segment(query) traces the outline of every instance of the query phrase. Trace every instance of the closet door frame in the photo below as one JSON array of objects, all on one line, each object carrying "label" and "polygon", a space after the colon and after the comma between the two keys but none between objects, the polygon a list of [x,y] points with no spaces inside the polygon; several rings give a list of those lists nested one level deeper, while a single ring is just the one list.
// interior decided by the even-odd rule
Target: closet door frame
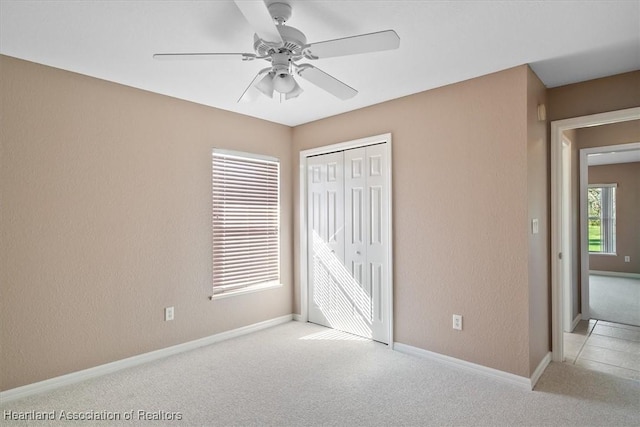
[{"label": "closet door frame", "polygon": [[386,151],[385,156],[386,157],[388,200],[386,208],[388,221],[387,234],[387,253],[386,285],[387,305],[384,309],[389,320],[388,325],[389,348],[393,350],[393,325],[394,321],[393,312],[393,231],[392,208],[393,204],[392,189],[392,138],[391,133],[378,135],[301,151],[299,159],[299,220],[298,241],[300,250],[298,275],[301,314],[293,316],[296,320],[308,322],[308,303],[309,289],[308,276],[307,207],[307,157],[384,143]]}]

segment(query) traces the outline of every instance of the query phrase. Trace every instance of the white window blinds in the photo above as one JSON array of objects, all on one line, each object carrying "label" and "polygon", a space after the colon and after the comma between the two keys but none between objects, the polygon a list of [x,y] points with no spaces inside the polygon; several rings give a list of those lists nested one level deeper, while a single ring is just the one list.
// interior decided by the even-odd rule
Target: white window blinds
[{"label": "white window blinds", "polygon": [[279,283],[279,162],[275,159],[214,149],[212,156],[213,220],[213,296],[252,287],[260,287]]}]

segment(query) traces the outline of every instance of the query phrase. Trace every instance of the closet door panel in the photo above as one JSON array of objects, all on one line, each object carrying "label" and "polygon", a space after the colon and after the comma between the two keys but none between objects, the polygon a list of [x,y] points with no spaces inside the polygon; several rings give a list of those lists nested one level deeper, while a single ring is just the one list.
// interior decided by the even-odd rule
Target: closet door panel
[{"label": "closet door panel", "polygon": [[307,182],[309,321],[383,342],[388,344],[390,320],[387,316],[390,300],[387,279],[388,263],[388,210],[389,196],[386,145],[378,144],[307,158],[308,178]]},{"label": "closet door panel", "polygon": [[344,273],[344,205],[343,153],[339,152],[307,158],[308,177],[307,198],[308,203],[307,208],[308,239],[309,321],[326,326],[341,329],[345,300],[344,294],[341,289]]},{"label": "closet door panel", "polygon": [[388,343],[390,319],[386,318],[386,306],[390,301],[388,293],[388,286],[386,282],[388,261],[388,246],[390,242],[386,241],[388,234],[389,220],[387,210],[389,201],[388,174],[386,157],[386,148],[383,144],[379,144],[366,147],[366,192],[365,209],[366,213],[367,235],[366,245],[367,281],[369,285],[372,309],[371,322],[372,336],[374,340]]},{"label": "closet door panel", "polygon": [[371,337],[372,305],[371,297],[372,293],[366,270],[367,258],[367,235],[368,225],[367,221],[366,190],[366,149],[362,148],[345,150],[345,233],[346,237],[345,244],[345,259],[350,274],[353,279],[353,291],[354,297],[352,304],[354,315],[366,331],[366,336]]}]

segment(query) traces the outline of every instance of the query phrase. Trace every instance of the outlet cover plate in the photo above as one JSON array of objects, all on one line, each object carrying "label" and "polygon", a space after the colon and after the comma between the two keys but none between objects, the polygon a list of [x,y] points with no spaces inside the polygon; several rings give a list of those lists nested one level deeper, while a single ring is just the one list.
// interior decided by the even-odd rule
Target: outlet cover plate
[{"label": "outlet cover plate", "polygon": [[453,329],[460,330],[462,330],[462,315],[458,315],[454,314],[453,317],[453,326],[452,324]]}]

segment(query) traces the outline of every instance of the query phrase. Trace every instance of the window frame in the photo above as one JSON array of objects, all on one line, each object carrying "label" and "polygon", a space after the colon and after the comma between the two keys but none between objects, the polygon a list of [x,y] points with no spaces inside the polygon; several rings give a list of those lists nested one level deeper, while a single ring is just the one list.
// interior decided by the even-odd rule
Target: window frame
[{"label": "window frame", "polygon": [[[210,300],[225,298],[255,292],[282,287],[281,277],[281,181],[280,160],[275,157],[252,153],[223,149],[213,148],[211,154],[211,166],[212,180],[211,184],[212,208],[211,224],[212,260],[212,293]],[[217,163],[223,162],[222,158],[232,159],[236,162],[246,161],[247,165],[265,163],[265,170],[275,168],[276,189],[275,194],[276,199],[275,206],[275,240],[275,250],[272,242],[267,254],[261,256],[260,262],[268,264],[267,271],[275,269],[277,278],[258,283],[236,284],[231,288],[226,284],[216,284],[216,269],[219,264],[219,257],[225,255],[218,252],[216,246],[224,243],[224,237],[220,238],[215,231],[221,229],[222,223],[216,223],[215,209],[221,207],[216,191],[221,191],[220,187],[216,190]],[[262,209],[273,208],[273,198],[266,198],[259,200],[264,202]],[[270,187],[266,182],[262,189],[268,192],[273,190],[273,181]],[[274,215],[269,214],[259,219],[269,218],[272,222]],[[252,237],[265,236],[262,232]],[[251,257],[252,262],[256,264],[256,257]],[[257,189],[252,184],[252,190]],[[274,197],[270,192],[268,197]],[[272,259],[275,254],[275,261]]]},{"label": "window frame", "polygon": [[[616,237],[617,231],[617,214],[616,210],[617,200],[617,183],[610,183],[606,184],[596,183],[587,185],[587,200],[584,202],[587,203],[587,235],[586,233],[588,254],[592,255],[617,256],[617,241]],[[601,211],[599,216],[601,232],[601,251],[591,251],[589,248],[589,222],[595,217],[589,216],[589,208],[588,191],[593,188],[607,189],[607,191],[601,191],[601,201],[606,192],[607,202],[601,202]],[[612,214],[606,218],[604,216],[605,204],[608,211]],[[608,248],[609,250],[604,250]]]}]

